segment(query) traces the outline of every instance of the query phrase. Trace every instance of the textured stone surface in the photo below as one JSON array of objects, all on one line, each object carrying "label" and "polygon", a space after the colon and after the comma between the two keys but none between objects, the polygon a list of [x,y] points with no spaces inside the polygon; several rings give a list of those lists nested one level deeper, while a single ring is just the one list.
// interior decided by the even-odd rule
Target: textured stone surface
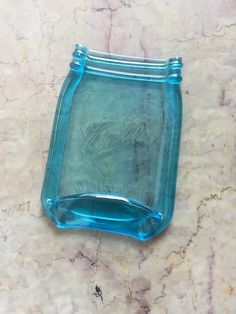
[{"label": "textured stone surface", "polygon": [[[41,0],[26,0],[16,1],[2,0],[0,4],[1,15],[0,20],[0,127],[1,145],[0,158],[1,188],[0,251],[0,313],[83,313],[133,313],[137,314],[152,313],[236,313],[236,276],[235,255],[236,233],[235,225],[236,181],[235,148],[236,118],[236,77],[235,72],[236,56],[236,4],[234,0],[165,1],[127,0],[121,1]],[[152,57],[182,56],[185,61],[183,91],[184,111],[183,128],[175,213],[172,225],[163,235],[147,243],[140,243],[134,240],[119,236],[88,231],[56,231],[41,213],[39,198],[45,166],[54,111],[59,90],[67,72],[73,46],[78,41],[94,49],[119,53]]]}]

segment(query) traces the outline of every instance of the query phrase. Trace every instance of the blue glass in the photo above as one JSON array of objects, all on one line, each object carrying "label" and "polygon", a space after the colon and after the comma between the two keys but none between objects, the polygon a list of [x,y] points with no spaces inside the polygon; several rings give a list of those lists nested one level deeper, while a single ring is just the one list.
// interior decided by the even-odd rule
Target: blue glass
[{"label": "blue glass", "polygon": [[170,223],[174,208],[176,179],[181,127],[182,105],[180,88],[182,61],[179,57],[167,59],[149,59],[102,53],[90,50],[83,46],[76,45],[69,73],[62,88],[58,102],[53,128],[47,165],[41,198],[43,208],[54,224],[60,228],[88,228],[110,231],[130,236],[142,240],[146,240],[163,231]]}]

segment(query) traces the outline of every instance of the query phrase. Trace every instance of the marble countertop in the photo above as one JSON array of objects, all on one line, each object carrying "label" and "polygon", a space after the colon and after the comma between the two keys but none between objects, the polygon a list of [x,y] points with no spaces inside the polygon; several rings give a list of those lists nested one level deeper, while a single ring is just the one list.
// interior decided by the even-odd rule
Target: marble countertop
[{"label": "marble countertop", "polygon": [[[236,0],[201,0],[195,1],[171,0],[67,0],[24,0],[18,1],[0,0],[0,133],[1,139],[0,166],[0,313],[15,314],[119,313],[142,314],[236,313],[236,230],[235,226],[236,182],[235,138],[236,130]],[[115,53],[151,57],[183,56],[184,63],[182,92],[184,106],[183,127],[175,212],[171,226],[160,236],[147,243],[116,235],[92,231],[57,231],[42,213],[39,200],[57,97],[62,83],[67,73],[73,47],[78,41],[93,49]]]}]

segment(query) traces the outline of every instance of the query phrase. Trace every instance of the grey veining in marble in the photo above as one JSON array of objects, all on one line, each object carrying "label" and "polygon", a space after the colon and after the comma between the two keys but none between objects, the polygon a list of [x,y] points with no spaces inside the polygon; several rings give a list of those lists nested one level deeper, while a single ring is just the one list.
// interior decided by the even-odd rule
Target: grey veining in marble
[{"label": "grey veining in marble", "polygon": [[[236,182],[235,140],[236,128],[236,2],[232,0],[200,0],[196,1],[140,0],[77,0],[59,1],[45,0],[23,0],[19,1],[1,0],[0,5],[0,132],[1,143],[0,156],[0,175],[0,313],[21,314],[30,313],[57,314],[117,313],[146,314],[232,313],[236,313],[236,230],[235,226]],[[39,199],[48,149],[54,112],[60,87],[67,73],[73,47],[78,42],[97,50],[130,55],[139,55],[150,57],[182,56],[185,63],[182,88],[184,108],[183,126],[175,214],[171,225],[165,233],[148,243],[141,243],[125,237],[89,231],[61,231],[55,229],[41,211]]]}]

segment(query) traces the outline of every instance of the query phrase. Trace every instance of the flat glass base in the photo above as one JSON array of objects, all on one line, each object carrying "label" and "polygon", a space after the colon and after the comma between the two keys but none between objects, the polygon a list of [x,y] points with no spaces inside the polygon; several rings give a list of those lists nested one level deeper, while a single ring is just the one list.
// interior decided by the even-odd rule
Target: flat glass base
[{"label": "flat glass base", "polygon": [[179,86],[181,62],[179,58],[164,60],[152,60],[101,54],[77,45],[70,71],[62,89],[55,119],[42,196],[42,204],[47,214],[59,228],[87,228],[107,230],[132,236],[141,240],[145,240],[162,231],[170,222],[174,207],[175,189],[181,122],[181,98]]}]

